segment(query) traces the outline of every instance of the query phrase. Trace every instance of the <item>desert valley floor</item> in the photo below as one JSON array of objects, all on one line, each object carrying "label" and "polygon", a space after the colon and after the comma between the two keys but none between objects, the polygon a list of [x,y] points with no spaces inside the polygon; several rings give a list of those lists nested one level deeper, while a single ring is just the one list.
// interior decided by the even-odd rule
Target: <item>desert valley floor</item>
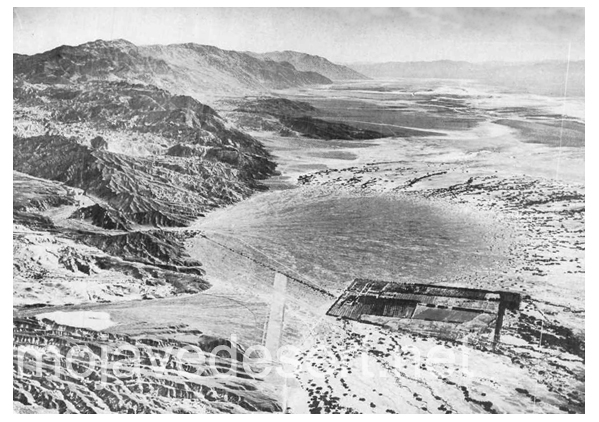
[{"label": "desert valley floor", "polygon": [[[277,358],[266,364],[286,368],[289,378],[271,374],[263,379],[245,374],[235,359],[218,358],[239,376],[225,377],[205,369],[199,355],[166,367],[166,376],[147,364],[139,374],[99,387],[97,379],[80,380],[63,370],[40,378],[29,370],[13,380],[16,407],[41,411],[227,412],[356,413],[585,413],[585,263],[584,98],[566,99],[512,92],[468,81],[414,80],[364,81],[276,91],[276,96],[220,98],[210,105],[233,125],[261,142],[277,164],[276,174],[263,181],[263,190],[232,204],[216,204],[185,227],[167,227],[159,222],[162,231],[183,241],[185,260],[201,263],[202,284],[195,290],[173,289],[173,283],[125,285],[102,260],[85,260],[99,248],[109,254],[106,244],[88,236],[84,247],[67,237],[56,240],[40,219],[39,227],[15,221],[15,274],[14,293],[15,345],[44,348],[35,338],[60,334],[68,343],[99,347],[110,342],[150,345],[154,351],[173,346],[218,344],[289,346],[295,350],[286,361]],[[326,315],[332,304],[356,278],[516,292],[523,298],[518,311],[506,311],[499,345],[493,348],[491,328],[462,341],[393,328],[392,324],[370,324]],[[14,208],[28,202],[27,191],[60,196],[60,189],[72,191],[72,200],[54,203],[38,212],[56,228],[74,233],[95,229],[83,219],[70,218],[79,207],[91,204],[88,191],[40,179],[16,167]],[[160,148],[159,143],[142,145],[107,134],[107,151],[147,157]],[[189,269],[180,276],[194,278],[193,266],[177,261],[157,268],[163,278],[179,277],[172,267]],[[22,110],[15,124],[22,136],[31,136],[30,120],[38,121],[30,108]],[[120,227],[102,236],[150,235],[151,227],[141,224],[125,229]],[[134,279],[137,267],[121,271]],[[283,118],[272,109],[290,108]],[[50,374],[53,364],[48,361],[43,374]],[[277,283],[277,274],[285,275],[286,283]],[[310,118],[297,117],[300,107]],[[436,347],[436,359],[428,352]]]}]

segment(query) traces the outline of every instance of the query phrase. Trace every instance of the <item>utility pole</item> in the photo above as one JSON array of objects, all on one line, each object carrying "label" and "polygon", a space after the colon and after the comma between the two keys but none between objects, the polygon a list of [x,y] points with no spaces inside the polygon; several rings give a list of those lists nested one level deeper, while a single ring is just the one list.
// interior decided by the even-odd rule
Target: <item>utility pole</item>
[{"label": "utility pole", "polygon": [[501,327],[502,329],[503,319],[506,307],[506,304],[504,300],[500,300],[499,307],[496,320],[495,330],[493,344],[493,349],[494,351],[497,347],[500,341]]}]

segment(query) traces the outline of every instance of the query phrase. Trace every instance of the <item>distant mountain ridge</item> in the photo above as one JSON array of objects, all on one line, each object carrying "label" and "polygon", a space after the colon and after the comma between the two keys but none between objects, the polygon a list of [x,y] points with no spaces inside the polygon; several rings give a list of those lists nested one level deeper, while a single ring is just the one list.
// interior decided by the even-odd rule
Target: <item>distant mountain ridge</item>
[{"label": "distant mountain ridge", "polygon": [[311,71],[316,72],[332,80],[366,80],[370,78],[346,66],[333,63],[323,57],[304,53],[286,50],[287,51],[279,51],[264,53],[254,53],[248,52],[248,54],[261,59],[267,59],[279,62],[284,62],[291,63],[297,70],[304,71]]},{"label": "distant mountain ridge", "polygon": [[369,63],[350,64],[352,68],[374,79],[419,78],[458,79],[471,79],[532,93],[548,95],[563,95],[567,74],[568,94],[575,96],[584,96],[585,78],[585,61],[570,61],[569,66],[567,61],[520,62],[496,62],[474,63],[462,61],[441,60],[435,61]]},{"label": "distant mountain ridge", "polygon": [[[200,88],[209,91],[214,91],[217,86],[216,92],[232,95],[244,94],[248,92],[258,92],[273,89],[282,89],[308,85],[325,84],[333,83],[330,79],[316,72],[299,70],[289,63],[281,63],[270,60],[262,60],[248,54],[236,51],[224,50],[211,46],[189,43],[185,44],[143,46],[138,48],[141,54],[153,59],[166,61],[177,74],[181,76],[180,80],[187,81],[186,91],[196,91]],[[170,92],[177,92],[178,86],[168,86]]]},{"label": "distant mountain ridge", "polygon": [[297,70],[293,65],[270,60],[263,60],[246,53],[224,50],[215,47],[195,44],[186,44],[138,46],[125,40],[116,40],[110,41],[98,40],[75,46],[61,46],[46,52],[29,56],[18,54],[13,55],[13,68],[15,77],[24,77],[30,81],[61,83],[93,79],[124,80],[128,82],[151,84],[177,94],[190,95],[200,100],[221,95],[237,95],[316,84],[331,84],[331,80],[320,74],[314,72]]}]

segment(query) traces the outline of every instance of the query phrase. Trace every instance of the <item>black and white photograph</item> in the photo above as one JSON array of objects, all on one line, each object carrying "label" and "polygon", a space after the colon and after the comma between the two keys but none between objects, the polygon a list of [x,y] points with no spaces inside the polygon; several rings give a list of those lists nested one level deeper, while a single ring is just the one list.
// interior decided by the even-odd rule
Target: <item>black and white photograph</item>
[{"label": "black and white photograph", "polygon": [[13,7],[12,122],[12,376],[13,414],[585,414],[585,7],[401,7],[391,7],[175,7]]}]

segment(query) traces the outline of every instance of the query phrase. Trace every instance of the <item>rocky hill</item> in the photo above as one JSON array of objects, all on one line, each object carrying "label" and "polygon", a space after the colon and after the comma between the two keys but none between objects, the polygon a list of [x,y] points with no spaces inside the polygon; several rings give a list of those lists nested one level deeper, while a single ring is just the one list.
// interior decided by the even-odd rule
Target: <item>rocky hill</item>
[{"label": "rocky hill", "polygon": [[[155,87],[119,82],[95,81],[66,85],[43,85],[20,81],[13,86],[16,105],[14,151],[14,168],[27,174],[57,181],[79,188],[105,201],[133,221],[141,224],[184,225],[207,209],[234,202],[250,194],[258,185],[257,180],[271,174],[275,166],[262,146],[250,136],[232,128],[212,109],[187,96],[176,96]],[[172,146],[192,145],[198,153],[193,157],[180,157],[172,153]],[[97,139],[99,134],[105,145]]]},{"label": "rocky hill", "polygon": [[149,298],[202,291],[210,286],[202,277],[201,263],[188,260],[183,245],[186,238],[153,228],[186,226],[209,210],[238,201],[263,188],[259,180],[273,174],[276,165],[270,155],[258,141],[233,127],[212,108],[187,95],[178,95],[152,84],[178,77],[170,64],[142,53],[138,47],[125,41],[97,41],[76,47],[62,47],[34,56],[15,55],[13,87],[13,194],[15,304],[33,306]]},{"label": "rocky hill", "polygon": [[370,78],[346,66],[336,64],[331,62],[325,58],[315,55],[292,51],[277,51],[259,54],[257,53],[248,53],[258,58],[272,60],[276,62],[286,63],[290,63],[298,70],[316,72],[332,80],[366,80]]}]

